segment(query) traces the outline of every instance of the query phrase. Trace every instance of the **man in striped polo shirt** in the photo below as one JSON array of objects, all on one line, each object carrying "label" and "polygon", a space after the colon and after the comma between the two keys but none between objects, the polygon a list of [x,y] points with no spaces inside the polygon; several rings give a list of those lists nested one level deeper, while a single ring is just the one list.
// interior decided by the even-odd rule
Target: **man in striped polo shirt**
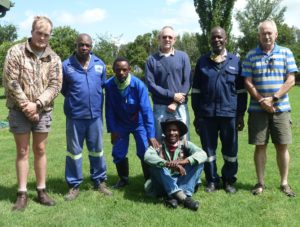
[{"label": "man in striped polo shirt", "polygon": [[260,45],[256,48],[249,51],[243,63],[242,74],[245,78],[245,86],[251,96],[250,104],[248,109],[249,115],[248,125],[249,135],[249,144],[255,144],[254,159],[258,181],[251,193],[255,195],[261,194],[265,190],[264,178],[264,174],[266,159],[266,153],[268,141],[270,135],[276,149],[277,155],[277,162],[281,179],[281,183],[280,187],[282,192],[291,198],[295,195],[288,183],[288,174],[290,155],[289,157],[288,146],[292,142],[290,113],[291,109],[287,92],[295,85],[295,74],[298,70],[294,58],[293,54],[290,49],[277,45],[275,41],[278,35],[277,28],[275,22],[271,20],[265,20],[259,24],[258,28]]}]

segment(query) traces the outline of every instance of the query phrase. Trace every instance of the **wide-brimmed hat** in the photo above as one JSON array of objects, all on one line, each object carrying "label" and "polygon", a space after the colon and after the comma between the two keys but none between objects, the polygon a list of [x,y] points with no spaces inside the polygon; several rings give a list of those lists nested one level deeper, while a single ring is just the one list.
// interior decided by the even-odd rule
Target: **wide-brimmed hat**
[{"label": "wide-brimmed hat", "polygon": [[181,119],[173,118],[169,118],[159,124],[161,124],[162,131],[165,135],[166,134],[166,130],[167,126],[171,124],[175,124],[179,129],[179,131],[180,137],[184,136],[188,131],[188,129],[185,123],[180,120]]}]

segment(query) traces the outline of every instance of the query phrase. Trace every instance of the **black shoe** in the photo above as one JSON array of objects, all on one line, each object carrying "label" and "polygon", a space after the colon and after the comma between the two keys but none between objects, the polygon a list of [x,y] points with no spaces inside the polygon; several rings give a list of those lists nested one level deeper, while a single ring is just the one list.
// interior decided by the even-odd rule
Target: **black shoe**
[{"label": "black shoe", "polygon": [[178,201],[174,198],[169,198],[169,197],[165,199],[164,202],[165,206],[168,207],[176,209],[178,205]]},{"label": "black shoe", "polygon": [[224,185],[224,189],[226,192],[227,193],[232,194],[236,193],[237,190],[236,189],[233,185],[234,184],[231,184],[227,182],[225,182]]},{"label": "black shoe", "polygon": [[200,205],[200,203],[199,202],[194,200],[190,197],[186,197],[186,198],[183,202],[184,207],[190,209],[194,211],[197,211]]},{"label": "black shoe", "polygon": [[119,189],[123,188],[127,185],[129,184],[128,180],[121,179],[112,187],[115,189]]},{"label": "black shoe", "polygon": [[211,182],[207,184],[205,191],[209,193],[214,192],[218,189],[218,185],[215,183]]}]

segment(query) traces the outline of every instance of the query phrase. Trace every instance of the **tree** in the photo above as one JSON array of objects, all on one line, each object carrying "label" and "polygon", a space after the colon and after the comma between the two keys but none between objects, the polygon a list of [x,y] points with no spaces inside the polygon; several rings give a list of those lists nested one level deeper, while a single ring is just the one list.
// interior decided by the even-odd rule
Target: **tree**
[{"label": "tree", "polygon": [[77,38],[79,34],[75,29],[73,29],[69,26],[64,26],[62,27],[57,27],[53,29],[52,36],[50,40],[50,45],[53,50],[59,55],[62,61],[66,59],[71,55],[72,55],[75,49],[75,43]]},{"label": "tree", "polygon": [[177,37],[175,45],[175,48],[178,49],[182,50],[186,52],[190,58],[192,68],[194,68],[199,57],[200,57],[199,52],[200,52],[198,46],[197,46],[198,38],[197,34],[193,33],[185,33],[180,36]]},{"label": "tree", "polygon": [[273,19],[277,25],[279,34],[278,40],[281,41],[280,38],[285,39],[283,35],[288,33],[285,32],[287,29],[286,25],[283,24],[284,20],[284,14],[286,10],[286,7],[281,7],[280,4],[283,0],[249,0],[244,10],[237,13],[236,18],[238,22],[241,33],[243,33],[243,37],[239,38],[238,43],[239,48],[240,46],[240,53],[243,57],[246,52],[253,48],[257,45],[258,40],[257,36],[258,32],[257,28],[260,22],[269,19]]},{"label": "tree", "polygon": [[209,35],[212,28],[216,26],[220,26],[226,30],[227,36],[228,41],[230,42],[230,34],[232,27],[232,11],[236,0],[194,0],[194,4],[196,11],[199,16],[199,22],[202,33],[198,37],[198,44],[201,55],[209,50]]},{"label": "tree", "polygon": [[17,31],[16,26],[12,25],[13,24],[9,24],[7,25],[0,25],[0,44],[2,44],[4,42],[12,42],[17,39],[18,35],[17,37]]},{"label": "tree", "polygon": [[[132,67],[136,68],[136,67],[143,70],[145,66],[145,62],[148,56],[153,53],[157,51],[158,47],[158,30],[154,30],[150,33],[146,33],[142,35],[137,36],[135,40],[134,41],[120,47],[120,51],[119,54],[127,58],[129,61]],[[142,72],[141,74],[137,76],[142,76]]]},{"label": "tree", "polygon": [[98,35],[96,39],[95,40],[95,44],[93,49],[93,53],[99,57],[108,65],[112,65],[113,62],[116,57],[117,55],[118,57],[119,48],[117,44],[118,44],[121,37],[113,37],[110,35],[105,34],[103,35]]}]

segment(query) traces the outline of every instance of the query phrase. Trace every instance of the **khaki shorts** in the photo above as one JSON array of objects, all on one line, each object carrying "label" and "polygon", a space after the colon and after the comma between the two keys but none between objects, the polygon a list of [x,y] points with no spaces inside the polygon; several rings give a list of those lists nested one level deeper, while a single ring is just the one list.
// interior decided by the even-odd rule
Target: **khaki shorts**
[{"label": "khaki shorts", "polygon": [[269,136],[271,135],[272,142],[275,144],[292,144],[292,138],[291,127],[292,123],[291,121],[290,112],[285,112],[272,114],[264,112],[254,112],[250,113],[249,112],[248,125],[249,144],[261,145],[268,144]]},{"label": "khaki shorts", "polygon": [[20,133],[37,132],[44,133],[49,132],[51,128],[51,124],[52,120],[51,115],[52,111],[48,112],[44,112],[39,114],[40,120],[37,122],[32,122],[28,120],[23,112],[12,109],[10,109],[9,112],[8,121],[9,119],[10,132],[15,133]]}]

